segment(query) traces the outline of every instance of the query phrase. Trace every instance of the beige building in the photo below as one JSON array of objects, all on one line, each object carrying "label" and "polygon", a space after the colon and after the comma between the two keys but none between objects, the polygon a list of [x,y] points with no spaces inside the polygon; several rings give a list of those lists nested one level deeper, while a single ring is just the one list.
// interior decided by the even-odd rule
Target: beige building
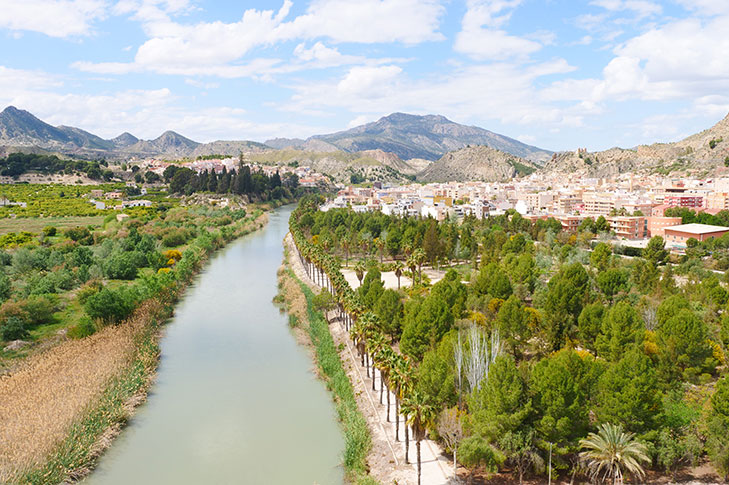
[{"label": "beige building", "polygon": [[648,237],[658,236],[665,237],[665,228],[681,225],[682,221],[681,217],[671,217],[657,216],[648,217]]},{"label": "beige building", "polygon": [[706,208],[708,209],[729,210],[729,192],[713,192],[707,196],[706,201]]}]

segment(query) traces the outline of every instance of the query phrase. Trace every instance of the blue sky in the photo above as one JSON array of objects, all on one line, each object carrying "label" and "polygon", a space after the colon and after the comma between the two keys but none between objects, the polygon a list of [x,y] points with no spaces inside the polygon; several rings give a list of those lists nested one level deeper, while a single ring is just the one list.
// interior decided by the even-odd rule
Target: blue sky
[{"label": "blue sky", "polygon": [[397,111],[421,114],[438,113],[460,123],[476,125],[551,150],[585,147],[593,150],[678,139],[711,126],[729,113],[729,0],[541,0],[281,0],[262,2],[159,0],[0,0],[0,106],[11,105],[28,110],[50,123],[76,126],[108,138],[126,131],[143,138],[153,138],[169,128],[199,141],[301,137],[345,129]]}]

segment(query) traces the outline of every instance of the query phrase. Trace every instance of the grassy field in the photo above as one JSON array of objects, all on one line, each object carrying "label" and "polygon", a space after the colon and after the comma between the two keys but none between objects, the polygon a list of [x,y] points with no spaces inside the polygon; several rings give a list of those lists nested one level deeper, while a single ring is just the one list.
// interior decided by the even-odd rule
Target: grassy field
[{"label": "grassy field", "polygon": [[94,225],[100,225],[103,223],[105,216],[70,216],[68,217],[25,218],[9,219],[0,219],[0,235],[12,232],[28,231],[34,233],[40,233],[45,226],[54,226],[59,229],[70,227]]}]

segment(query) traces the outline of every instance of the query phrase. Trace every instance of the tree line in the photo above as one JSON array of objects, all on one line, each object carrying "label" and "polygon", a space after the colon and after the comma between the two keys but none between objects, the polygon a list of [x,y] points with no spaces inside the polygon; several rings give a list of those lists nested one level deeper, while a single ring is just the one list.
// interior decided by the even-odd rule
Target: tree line
[{"label": "tree line", "polygon": [[69,175],[77,173],[83,173],[93,180],[111,180],[113,173],[108,167],[107,161],[103,160],[86,161],[82,160],[66,160],[58,158],[56,155],[46,155],[17,153],[13,153],[4,158],[0,159],[0,175],[14,177],[33,171],[45,174],[51,174],[64,173]]},{"label": "tree line", "polygon": [[240,195],[245,195],[263,200],[290,198],[300,193],[298,176],[294,174],[287,174],[283,180],[277,170],[269,176],[261,170],[252,171],[248,165],[240,164],[237,170],[228,171],[225,166],[220,174],[206,170],[198,173],[186,167],[171,165],[165,169],[163,174],[164,180],[170,184],[170,191],[176,193],[183,193],[189,195],[196,192],[230,193]]}]

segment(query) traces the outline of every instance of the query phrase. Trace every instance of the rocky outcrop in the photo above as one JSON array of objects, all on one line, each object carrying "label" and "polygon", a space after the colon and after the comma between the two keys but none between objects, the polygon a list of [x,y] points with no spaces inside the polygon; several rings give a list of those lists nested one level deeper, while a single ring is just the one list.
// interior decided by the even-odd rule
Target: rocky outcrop
[{"label": "rocky outcrop", "polygon": [[499,150],[484,146],[478,146],[465,148],[451,152],[431,164],[424,170],[417,175],[417,180],[425,182],[470,181],[479,181],[494,182],[505,181],[520,175],[526,175],[536,170],[537,166],[530,161]]}]

